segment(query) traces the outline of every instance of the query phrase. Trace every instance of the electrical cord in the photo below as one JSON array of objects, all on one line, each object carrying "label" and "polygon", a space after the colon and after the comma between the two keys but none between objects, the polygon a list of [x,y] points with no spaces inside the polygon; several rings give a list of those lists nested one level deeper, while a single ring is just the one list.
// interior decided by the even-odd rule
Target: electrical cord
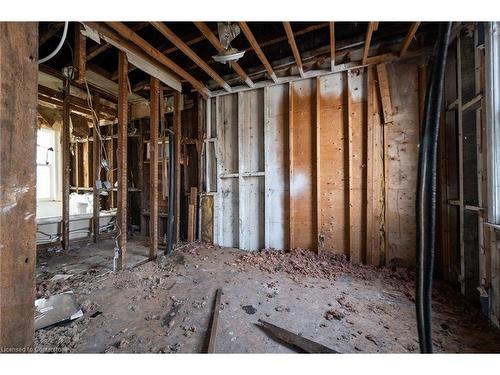
[{"label": "electrical cord", "polygon": [[69,23],[68,21],[65,21],[64,30],[63,29],[63,34],[57,46],[50,54],[43,58],[38,61],[38,64],[42,64],[46,62],[56,55],[59,52],[63,45],[66,39]]},{"label": "electrical cord", "polygon": [[444,78],[449,38],[451,30],[451,22],[439,24],[439,29],[434,52],[434,61],[425,99],[424,116],[422,126],[422,133],[419,151],[416,209],[417,223],[417,268],[416,291],[416,312],[420,349],[422,353],[432,353],[432,284],[434,260],[436,237],[436,202],[437,180],[437,155],[439,136],[439,123],[442,106],[442,96],[444,85]]}]

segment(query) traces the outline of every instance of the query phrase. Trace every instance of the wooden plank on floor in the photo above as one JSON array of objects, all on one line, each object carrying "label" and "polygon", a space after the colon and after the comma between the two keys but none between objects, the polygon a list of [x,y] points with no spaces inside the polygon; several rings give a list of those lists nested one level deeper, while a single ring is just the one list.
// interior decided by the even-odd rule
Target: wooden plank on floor
[{"label": "wooden plank on floor", "polygon": [[218,323],[220,309],[222,293],[222,289],[217,289],[214,304],[213,313],[210,325],[210,333],[207,353],[216,353],[216,343]]},{"label": "wooden plank on floor", "polygon": [[150,175],[149,173],[150,181],[149,204],[150,219],[149,222],[150,226],[149,231],[150,242],[149,251],[149,260],[156,258],[158,246],[158,163],[158,157],[159,115],[160,111],[159,107],[160,85],[158,78],[151,77],[150,92]]},{"label": "wooden plank on floor", "polygon": [[119,71],[119,79],[118,116],[118,150],[117,154],[118,178],[117,214],[118,240],[119,251],[115,269],[122,270],[126,268],[127,262],[127,208],[128,183],[127,179],[128,175],[127,170],[127,150],[128,128],[128,79],[127,75],[128,69],[128,62],[125,52],[119,51],[118,67]]},{"label": "wooden plank on floor", "polygon": [[38,22],[0,22],[0,111],[1,115],[0,138],[0,266],[0,352],[20,353],[33,351],[34,325],[35,275],[36,253],[36,166],[37,110],[38,44]]}]

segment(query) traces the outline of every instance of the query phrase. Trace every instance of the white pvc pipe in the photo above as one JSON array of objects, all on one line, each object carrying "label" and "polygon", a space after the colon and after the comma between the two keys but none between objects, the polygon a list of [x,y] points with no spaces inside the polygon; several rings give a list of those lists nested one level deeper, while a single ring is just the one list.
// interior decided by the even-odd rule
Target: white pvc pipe
[{"label": "white pvc pipe", "polygon": [[44,63],[49,60],[57,54],[62,47],[66,38],[69,23],[70,22],[66,21],[64,27],[63,35],[62,36],[60,41],[58,45],[53,52],[38,61],[38,64],[40,64]]}]

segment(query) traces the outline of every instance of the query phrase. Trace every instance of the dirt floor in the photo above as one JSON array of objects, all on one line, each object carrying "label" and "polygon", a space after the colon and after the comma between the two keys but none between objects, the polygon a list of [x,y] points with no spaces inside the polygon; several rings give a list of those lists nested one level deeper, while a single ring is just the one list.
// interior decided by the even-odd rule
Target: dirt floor
[{"label": "dirt floor", "polygon": [[[65,280],[49,281],[56,274],[65,272],[63,258],[72,254],[47,254],[40,257],[37,281],[37,298],[72,289],[84,313],[83,317],[73,322],[36,331],[35,348],[36,352],[149,353],[199,353],[206,351],[207,333],[217,288],[223,288],[215,352],[232,353],[283,353],[295,351],[266,334],[255,324],[261,319],[309,338],[342,353],[395,353],[418,352],[414,299],[414,280],[411,272],[402,268],[377,268],[352,265],[340,258],[317,255],[307,251],[288,253],[263,251],[254,253],[202,244],[191,244],[177,249],[171,257],[161,256],[156,260],[119,273],[113,273],[104,267],[91,266]],[[435,283],[433,333],[435,352],[500,352],[500,332],[489,324],[477,308],[466,304],[455,291],[446,285]]]}]

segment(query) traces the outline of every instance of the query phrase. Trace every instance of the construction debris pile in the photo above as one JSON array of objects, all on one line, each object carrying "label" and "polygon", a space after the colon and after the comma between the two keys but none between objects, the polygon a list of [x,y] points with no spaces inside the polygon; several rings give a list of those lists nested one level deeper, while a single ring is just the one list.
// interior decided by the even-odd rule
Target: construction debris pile
[{"label": "construction debris pile", "polygon": [[414,301],[414,270],[410,267],[405,267],[393,265],[386,267],[376,267],[360,264],[354,264],[348,261],[345,255],[339,255],[327,252],[319,254],[312,251],[299,248],[291,251],[279,251],[267,249],[260,251],[240,256],[237,262],[242,270],[246,266],[255,267],[263,271],[270,273],[286,273],[295,281],[305,277],[315,277],[325,279],[333,280],[342,275],[349,275],[356,278],[369,281],[376,279],[380,279],[394,286],[397,286],[410,300]]}]

